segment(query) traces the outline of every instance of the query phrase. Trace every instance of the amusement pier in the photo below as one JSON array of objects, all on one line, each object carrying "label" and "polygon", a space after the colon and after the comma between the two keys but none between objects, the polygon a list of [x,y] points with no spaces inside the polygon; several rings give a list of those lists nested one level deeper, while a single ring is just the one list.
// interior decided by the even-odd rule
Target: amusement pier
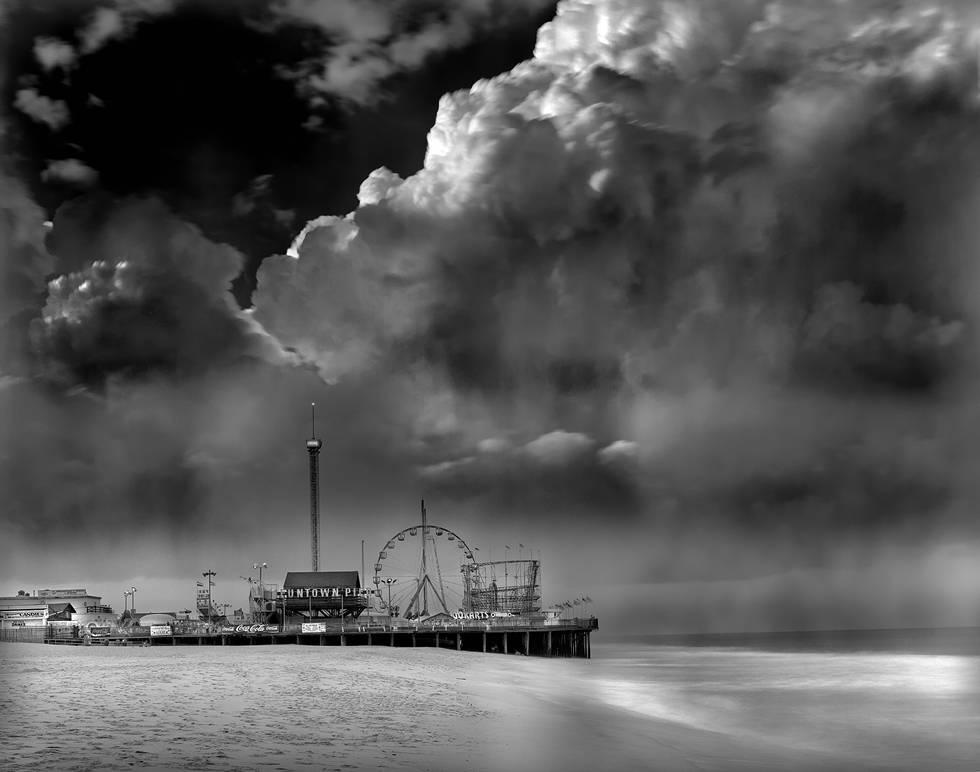
[{"label": "amusement pier", "polygon": [[197,583],[196,619],[193,610],[136,613],[136,586],[123,593],[125,610],[120,616],[84,589],[22,591],[16,596],[0,597],[0,639],[67,645],[151,646],[222,645],[279,645],[433,647],[465,651],[551,657],[591,657],[590,634],[599,628],[587,597],[541,607],[541,563],[522,543],[515,551],[505,546],[505,560],[478,561],[476,552],[454,529],[429,521],[425,501],[421,501],[419,520],[393,534],[378,550],[369,584],[361,541],[361,570],[320,570],[319,454],[323,443],[316,437],[314,404],[312,437],[305,443],[309,459],[311,571],[288,571],[280,585],[266,582],[267,563],[252,563],[259,577],[240,576],[249,586],[247,605],[228,613],[233,604],[214,601],[215,570],[203,571]]}]

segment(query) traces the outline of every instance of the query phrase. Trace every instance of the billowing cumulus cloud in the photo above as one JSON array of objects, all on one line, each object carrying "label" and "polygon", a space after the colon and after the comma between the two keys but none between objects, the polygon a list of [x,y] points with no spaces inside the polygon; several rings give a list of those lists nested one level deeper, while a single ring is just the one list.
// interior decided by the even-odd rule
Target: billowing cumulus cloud
[{"label": "billowing cumulus cloud", "polygon": [[[976,494],[963,473],[979,449],[952,425],[959,410],[972,415],[976,272],[971,254],[978,165],[977,28],[963,9],[912,3],[840,3],[818,9],[803,1],[693,3],[569,0],[540,32],[534,58],[508,73],[442,98],[422,171],[406,179],[381,169],[365,180],[355,212],[311,221],[289,255],[268,259],[260,269],[255,317],[333,380],[409,364],[430,369],[442,385],[429,399],[450,405],[458,420],[451,437],[421,468],[427,481],[478,496],[495,481],[542,480],[534,449],[583,476],[613,475],[643,500],[652,519],[683,530],[696,521],[732,538],[762,532],[786,549],[819,551],[836,533],[875,538],[899,521],[929,531]],[[506,437],[507,450],[492,455],[478,446],[489,437]],[[946,463],[921,464],[923,447]]]}]

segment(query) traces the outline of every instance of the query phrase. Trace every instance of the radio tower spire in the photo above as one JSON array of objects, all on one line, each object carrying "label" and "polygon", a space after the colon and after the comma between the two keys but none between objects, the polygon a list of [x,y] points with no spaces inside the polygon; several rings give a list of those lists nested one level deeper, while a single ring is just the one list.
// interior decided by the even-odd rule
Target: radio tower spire
[{"label": "radio tower spire", "polygon": [[311,406],[311,421],[312,435],[306,444],[310,462],[310,502],[311,536],[312,571],[317,572],[319,560],[319,500],[318,477],[318,457],[323,443],[316,438],[315,423],[315,401]]}]

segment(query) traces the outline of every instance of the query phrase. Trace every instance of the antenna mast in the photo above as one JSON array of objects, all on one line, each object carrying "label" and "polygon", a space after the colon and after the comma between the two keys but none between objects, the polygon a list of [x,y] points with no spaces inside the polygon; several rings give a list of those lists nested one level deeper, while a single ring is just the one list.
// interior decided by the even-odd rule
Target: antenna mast
[{"label": "antenna mast", "polygon": [[312,570],[317,573],[319,560],[319,488],[318,477],[319,465],[318,460],[322,442],[316,438],[315,423],[315,401],[311,406],[311,423],[312,435],[306,444],[310,462],[310,502],[311,536]]}]

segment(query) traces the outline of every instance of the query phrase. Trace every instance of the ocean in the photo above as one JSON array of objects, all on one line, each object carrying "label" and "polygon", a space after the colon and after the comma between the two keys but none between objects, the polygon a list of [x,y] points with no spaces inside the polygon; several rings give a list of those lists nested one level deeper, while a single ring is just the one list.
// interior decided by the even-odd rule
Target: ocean
[{"label": "ocean", "polygon": [[828,769],[980,770],[980,629],[974,628],[849,631],[632,638],[614,645],[594,645],[596,671],[591,674],[603,701],[646,716],[789,749],[826,755]]},{"label": "ocean", "polygon": [[592,660],[549,659],[428,649],[372,647],[63,647],[34,644],[0,644],[0,752],[3,770],[254,769],[558,770],[980,770],[980,629],[646,638],[610,641],[594,633]]}]

